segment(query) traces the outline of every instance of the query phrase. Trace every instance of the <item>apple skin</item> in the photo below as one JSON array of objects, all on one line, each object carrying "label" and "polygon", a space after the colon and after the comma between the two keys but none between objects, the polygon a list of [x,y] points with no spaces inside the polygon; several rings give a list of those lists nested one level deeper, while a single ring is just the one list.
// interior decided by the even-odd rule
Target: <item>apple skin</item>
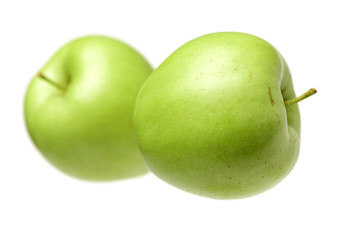
[{"label": "apple skin", "polygon": [[248,34],[232,32],[223,32],[202,36],[187,43],[170,55],[148,78],[141,89],[137,99],[134,118],[134,128],[138,144],[148,168],[161,179],[174,186],[194,194],[217,199],[234,199],[252,196],[271,188],[287,176],[295,164],[299,153],[300,127],[300,118],[297,103],[286,107],[284,101],[295,98],[290,72],[285,61],[275,48],[260,38]]},{"label": "apple skin", "polygon": [[140,175],[147,171],[136,144],[133,132],[133,119],[134,106],[138,91],[152,69],[148,62],[135,50],[123,42],[105,36],[87,36],[72,41],[61,48],[33,78],[26,92],[24,107],[25,119],[28,131],[33,141],[42,154],[57,168],[68,174],[81,179],[98,181],[120,179]]}]

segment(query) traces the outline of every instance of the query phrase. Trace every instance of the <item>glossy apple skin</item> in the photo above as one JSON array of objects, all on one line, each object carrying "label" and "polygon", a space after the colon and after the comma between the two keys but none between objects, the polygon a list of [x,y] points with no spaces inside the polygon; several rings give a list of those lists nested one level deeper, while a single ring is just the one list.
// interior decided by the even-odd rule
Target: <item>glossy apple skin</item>
[{"label": "glossy apple skin", "polygon": [[192,193],[216,199],[231,199],[248,197],[262,192],[272,187],[282,180],[291,170],[296,162],[299,153],[300,121],[297,103],[285,108],[284,101],[295,97],[290,73],[285,61],[275,48],[265,41],[255,36],[241,33],[224,32],[205,35],[187,43],[173,53],[148,77],[138,96],[135,110],[134,123],[136,138],[148,168],[159,177],[172,185]]},{"label": "glossy apple skin", "polygon": [[109,180],[126,178],[142,174],[147,171],[134,139],[132,118],[137,94],[146,77],[151,73],[152,69],[148,62],[134,49],[122,42],[108,37],[98,36],[89,36],[74,40],[61,48],[52,57],[33,78],[26,92],[24,107],[25,119],[28,131],[33,141],[42,154],[55,166],[64,172],[75,177],[90,180]]}]

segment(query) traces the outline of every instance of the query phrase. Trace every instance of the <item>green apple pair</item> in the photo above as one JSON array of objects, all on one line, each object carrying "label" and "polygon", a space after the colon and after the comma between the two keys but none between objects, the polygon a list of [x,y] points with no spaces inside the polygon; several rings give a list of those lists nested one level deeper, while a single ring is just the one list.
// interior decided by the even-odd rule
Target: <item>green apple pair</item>
[{"label": "green apple pair", "polygon": [[68,43],[55,54],[32,80],[27,91],[25,101],[25,117],[28,131],[33,141],[40,151],[53,165],[70,175],[87,180],[111,180],[136,176],[147,171],[145,165],[160,178],[173,185],[186,191],[211,198],[224,199],[248,197],[264,191],[274,186],[290,172],[299,156],[300,120],[297,102],[316,92],[313,88],[299,98],[295,97],[290,73],[285,61],[277,50],[264,40],[248,34],[227,32],[206,35],[190,41],[174,52],[154,72],[147,61],[131,47],[117,40],[105,37],[95,36],[81,38]]}]

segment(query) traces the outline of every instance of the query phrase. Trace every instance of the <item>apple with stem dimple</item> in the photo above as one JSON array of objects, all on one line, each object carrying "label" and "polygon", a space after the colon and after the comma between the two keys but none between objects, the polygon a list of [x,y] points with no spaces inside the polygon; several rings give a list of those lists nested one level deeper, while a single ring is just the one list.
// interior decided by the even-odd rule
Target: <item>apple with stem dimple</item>
[{"label": "apple with stem dimple", "polygon": [[55,166],[69,175],[88,180],[105,180],[120,179],[140,175],[147,171],[136,144],[133,133],[132,120],[136,96],[141,86],[152,70],[151,66],[139,53],[123,42],[108,37],[98,36],[89,36],[74,40],[61,48],[33,78],[27,90],[24,104],[25,118],[28,131],[34,143],[44,156]]},{"label": "apple with stem dimple", "polygon": [[300,135],[300,118],[297,102],[315,93],[314,88],[296,99],[289,69],[284,59],[272,45],[258,37],[244,33],[224,32],[206,35],[190,41],[171,54],[148,78],[141,89],[137,99],[134,118],[134,127],[138,144],[148,168],[159,177],[172,185],[192,193],[216,199],[231,199],[249,197],[271,188],[281,181],[291,170],[298,159]]}]

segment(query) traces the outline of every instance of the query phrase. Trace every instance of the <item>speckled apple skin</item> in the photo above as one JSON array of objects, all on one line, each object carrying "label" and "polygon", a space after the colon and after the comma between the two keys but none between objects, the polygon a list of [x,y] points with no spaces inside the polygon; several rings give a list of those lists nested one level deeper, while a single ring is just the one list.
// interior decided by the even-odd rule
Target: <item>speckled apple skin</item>
[{"label": "speckled apple skin", "polygon": [[217,199],[232,199],[248,197],[266,191],[274,186],[287,176],[295,164],[299,153],[300,127],[300,118],[297,103],[285,108],[284,101],[295,97],[290,72],[285,61],[275,48],[260,38],[249,34],[230,32],[223,32],[202,36],[187,43],[170,55],[148,78],[141,89],[137,99],[134,118],[134,126],[137,142],[149,169],[160,178],[168,183],[191,193]]},{"label": "speckled apple skin", "polygon": [[29,133],[36,146],[49,162],[65,173],[80,179],[100,181],[120,179],[141,175],[147,171],[134,138],[133,129],[133,117],[135,101],[140,88],[152,70],[148,62],[133,48],[118,40],[102,36],[88,36],[71,41],[55,53],[33,78],[26,92],[24,108],[26,125]]}]

